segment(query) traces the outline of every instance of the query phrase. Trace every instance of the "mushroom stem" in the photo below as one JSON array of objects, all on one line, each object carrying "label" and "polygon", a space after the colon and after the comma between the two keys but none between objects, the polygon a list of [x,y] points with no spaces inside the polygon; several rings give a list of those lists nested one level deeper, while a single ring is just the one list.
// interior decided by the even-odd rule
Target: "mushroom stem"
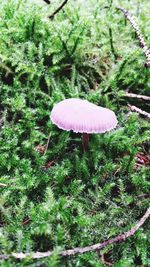
[{"label": "mushroom stem", "polygon": [[89,146],[89,134],[88,133],[84,133],[82,134],[82,138],[83,150],[86,151],[87,151],[87,150]]}]

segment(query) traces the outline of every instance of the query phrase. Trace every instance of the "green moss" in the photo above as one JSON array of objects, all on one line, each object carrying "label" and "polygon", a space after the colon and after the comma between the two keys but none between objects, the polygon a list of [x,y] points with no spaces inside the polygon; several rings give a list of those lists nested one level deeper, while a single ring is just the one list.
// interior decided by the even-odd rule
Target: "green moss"
[{"label": "green moss", "polygon": [[[54,250],[53,257],[39,260],[28,259],[21,261],[13,259],[3,260],[1,266],[92,266],[102,267],[101,254],[105,254],[107,260],[114,263],[114,267],[123,266],[150,266],[148,220],[144,225],[134,236],[122,243],[111,245],[102,250],[99,254],[94,252],[63,259],[58,256],[58,251],[79,246],[85,246],[100,242],[130,229],[139,219],[143,215],[149,204],[150,172],[149,165],[136,168],[136,157],[138,152],[149,153],[150,131],[149,122],[145,119],[133,114],[128,114],[127,99],[123,97],[124,90],[128,88],[133,92],[148,95],[150,91],[149,69],[144,68],[145,59],[140,49],[129,25],[125,25],[123,15],[113,8],[119,2],[115,0],[111,9],[105,8],[105,1],[87,0],[87,9],[79,2],[70,1],[60,13],[51,21],[47,17],[53,9],[53,4],[47,9],[44,3],[39,6],[30,2],[16,0],[6,1],[0,0],[1,9],[0,14],[0,78],[0,183],[6,185],[0,187],[1,194],[0,201],[1,214],[0,219],[0,242],[1,254],[8,254],[14,252],[26,252]],[[80,134],[64,132],[52,125],[49,117],[53,105],[63,98],[76,97],[85,98],[97,104],[110,108],[116,112],[119,122],[117,129],[109,133],[90,136],[90,150],[83,154]],[[140,4],[139,21],[147,39],[149,35],[148,18],[143,16],[148,8],[148,4],[146,0]],[[124,7],[132,10],[135,15],[138,7],[135,1],[124,1]],[[115,61],[111,50],[109,31],[110,25],[112,29],[114,46],[117,56]],[[132,103],[145,110],[149,110],[149,103],[132,100]],[[39,146],[43,149],[50,137],[48,148],[45,154],[39,151]]]}]

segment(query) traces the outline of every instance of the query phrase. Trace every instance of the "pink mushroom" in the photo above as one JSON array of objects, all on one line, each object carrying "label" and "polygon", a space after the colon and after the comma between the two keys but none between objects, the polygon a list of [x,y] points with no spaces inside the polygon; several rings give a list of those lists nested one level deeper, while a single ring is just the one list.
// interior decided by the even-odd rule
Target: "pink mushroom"
[{"label": "pink mushroom", "polygon": [[86,100],[79,99],[75,98],[69,98],[71,99],[66,99],[58,103],[53,107],[50,118],[51,118],[52,122],[59,128],[68,131],[72,130],[73,132],[78,133],[82,133],[82,138],[83,146],[84,150],[87,150],[89,141],[89,134],[96,133],[104,133],[111,130],[116,127],[117,123],[117,119],[115,113],[112,111],[106,108],[100,107]]}]

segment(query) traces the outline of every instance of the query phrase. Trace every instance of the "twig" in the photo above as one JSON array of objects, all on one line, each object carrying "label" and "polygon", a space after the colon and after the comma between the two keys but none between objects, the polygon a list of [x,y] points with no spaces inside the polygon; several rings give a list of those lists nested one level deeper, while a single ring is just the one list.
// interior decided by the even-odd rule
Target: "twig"
[{"label": "twig", "polygon": [[150,50],[147,46],[144,39],[143,35],[142,35],[138,26],[134,18],[133,18],[128,11],[121,7],[117,7],[118,10],[120,10],[131,24],[135,31],[139,40],[141,48],[142,48],[144,53],[147,60],[147,62],[145,64],[146,67],[150,67]]},{"label": "twig", "polygon": [[51,4],[50,0],[43,0],[45,3],[50,4]]},{"label": "twig", "polygon": [[51,135],[51,133],[50,133],[48,138],[47,143],[45,148],[44,155],[46,154],[49,144]]},{"label": "twig", "polygon": [[139,108],[135,107],[137,106],[132,106],[128,104],[128,108],[129,107],[131,111],[134,111],[140,114],[149,118],[150,118],[150,113],[144,111]]},{"label": "twig", "polygon": [[136,198],[144,198],[148,197],[148,194],[144,193],[143,194],[137,195]]},{"label": "twig", "polygon": [[[121,242],[134,235],[137,230],[142,226],[149,217],[150,215],[150,207],[149,207],[146,212],[136,225],[130,229],[130,230],[119,235],[111,239],[103,241],[102,243],[98,243],[90,246],[82,247],[77,247],[73,249],[65,250],[60,252],[59,255],[64,257],[67,256],[73,256],[79,253],[81,254],[92,251],[96,251],[100,250],[108,245],[113,244],[117,242]],[[0,259],[6,259],[10,257],[13,257],[19,259],[23,259],[27,257],[31,257],[33,259],[37,259],[41,258],[48,257],[52,256],[53,252],[54,251],[46,251],[48,252],[44,252],[26,253],[13,253],[10,255],[6,255],[4,254],[0,255]]]},{"label": "twig", "polygon": [[31,219],[30,218],[26,218],[22,223],[23,225],[27,225],[30,221]]},{"label": "twig", "polygon": [[6,184],[0,183],[0,187],[7,187],[7,185]]},{"label": "twig", "polygon": [[111,263],[107,261],[106,262],[105,255],[106,254],[102,254],[101,256],[101,260],[104,265],[107,266],[113,266],[113,263]]},{"label": "twig", "polygon": [[125,95],[125,96],[131,98],[129,97],[133,98],[137,98],[143,100],[150,101],[150,97],[148,96],[135,94],[126,92]]},{"label": "twig", "polygon": [[67,4],[68,0],[66,0],[64,1],[63,2],[52,14],[48,17],[51,19],[53,19],[56,14]]}]

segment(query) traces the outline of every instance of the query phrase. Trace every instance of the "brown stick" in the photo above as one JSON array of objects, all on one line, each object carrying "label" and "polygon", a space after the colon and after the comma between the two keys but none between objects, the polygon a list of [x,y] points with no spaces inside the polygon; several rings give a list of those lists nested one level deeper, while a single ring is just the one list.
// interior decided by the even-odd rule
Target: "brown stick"
[{"label": "brown stick", "polygon": [[150,97],[148,96],[135,94],[126,92],[125,95],[125,96],[130,98],[131,96],[131,98],[135,98],[143,100],[150,101]]},{"label": "brown stick", "polygon": [[101,259],[102,263],[106,266],[113,266],[113,263],[111,263],[105,260],[105,254],[102,254]]},{"label": "brown stick", "polygon": [[139,28],[136,22],[133,17],[128,11],[121,7],[117,7],[118,10],[120,10],[131,24],[135,31],[139,40],[140,45],[143,50],[144,53],[147,60],[147,62],[145,64],[146,67],[150,67],[150,50],[147,46],[143,36],[141,33]]},{"label": "brown stick", "polygon": [[[121,242],[134,235],[137,230],[142,226],[149,217],[150,215],[150,207],[149,207],[146,212],[136,225],[130,229],[130,230],[119,235],[111,239],[103,241],[102,243],[98,243],[90,246],[82,247],[77,247],[73,249],[65,250],[59,253],[60,256],[73,256],[79,253],[80,254],[87,252],[100,250],[110,244],[113,244],[117,242]],[[37,259],[51,256],[54,253],[51,251],[46,251],[48,252],[44,252],[26,253],[13,253],[10,255],[3,255],[5,254],[0,255],[0,259],[7,259],[7,258],[11,257],[19,259],[23,259],[27,257],[31,257],[33,259]]]},{"label": "brown stick", "polygon": [[53,19],[56,14],[65,6],[66,3],[67,5],[68,0],[65,0],[53,13],[48,17],[51,19]]},{"label": "brown stick", "polygon": [[144,111],[140,109],[135,106],[129,105],[128,103],[128,107],[129,107],[131,111],[134,111],[140,114],[149,118],[150,118],[150,113]]},{"label": "brown stick", "polygon": [[50,132],[47,142],[44,153],[44,155],[46,155],[48,148],[50,140],[51,134]]}]

